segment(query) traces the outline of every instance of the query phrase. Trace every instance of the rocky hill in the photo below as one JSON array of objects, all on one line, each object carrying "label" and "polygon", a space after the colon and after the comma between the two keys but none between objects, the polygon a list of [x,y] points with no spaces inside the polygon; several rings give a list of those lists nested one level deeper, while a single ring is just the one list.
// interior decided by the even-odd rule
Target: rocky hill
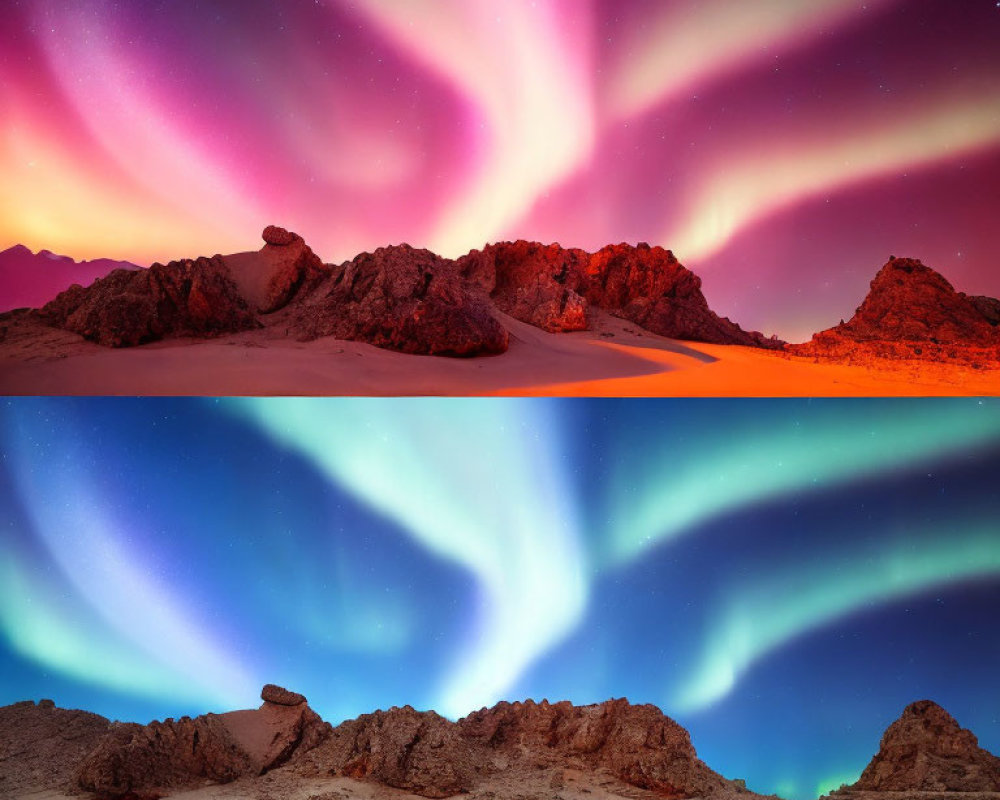
[{"label": "rocky hill", "polygon": [[323,264],[299,235],[271,225],[263,233],[265,244],[260,251],[158,264],[136,273],[117,270],[86,288],[75,285],[45,305],[36,316],[47,325],[68,330],[106,346],[125,347],[175,337],[210,337],[264,326],[283,337],[306,341],[326,336],[360,341],[407,353],[459,356],[487,355],[506,351],[509,336],[498,311],[551,332],[588,329],[588,308],[603,309],[661,335],[688,340],[776,348],[783,343],[748,331],[711,311],[701,291],[700,279],[680,264],[670,251],[646,245],[611,245],[595,253],[523,241],[498,243],[453,261],[404,244],[363,253],[339,266]]},{"label": "rocky hill", "polygon": [[961,727],[949,713],[932,701],[922,700],[910,704],[903,713],[886,731],[881,741],[880,748],[857,782],[847,789],[854,791],[877,792],[927,791],[932,792],[1000,792],[1000,758],[979,747],[977,737],[970,731]]},{"label": "rocky hill", "polygon": [[810,342],[788,348],[794,353],[846,359],[872,354],[898,358],[915,357],[935,360],[958,357],[957,349],[981,349],[995,356],[1000,343],[1000,301],[991,298],[970,296],[956,291],[942,275],[915,259],[891,257],[871,282],[869,292],[850,320],[815,334]]},{"label": "rocky hill", "polygon": [[[699,760],[685,730],[655,707],[616,700],[589,706],[544,702],[502,703],[453,723],[432,712],[419,712],[409,707],[373,712],[331,728],[309,708],[303,696],[268,684],[262,692],[263,704],[257,709],[140,724],[111,722],[95,715],[24,702],[0,710],[2,797],[26,796],[47,791],[89,792],[106,799],[161,797],[207,785],[235,784],[238,797],[272,796],[279,783],[287,796],[299,796],[302,786],[352,787],[366,797],[364,787],[389,787],[423,797],[440,798],[475,792],[502,798],[534,785],[547,794],[570,783],[582,792],[633,798],[704,798],[752,800],[757,797],[737,781],[726,780]],[[329,796],[356,796],[350,791]]]}]

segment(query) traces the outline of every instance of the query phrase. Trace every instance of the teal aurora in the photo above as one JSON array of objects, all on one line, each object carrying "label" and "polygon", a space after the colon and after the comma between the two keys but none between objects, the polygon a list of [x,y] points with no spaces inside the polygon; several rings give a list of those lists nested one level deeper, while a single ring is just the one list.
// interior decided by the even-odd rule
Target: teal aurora
[{"label": "teal aurora", "polygon": [[944,705],[994,753],[1000,742],[1000,400],[980,399],[806,401],[318,400],[290,399],[168,400],[8,398],[0,409],[0,704],[41,696],[118,718],[138,721],[254,705],[260,686],[269,680],[301,690],[330,722],[403,703],[457,717],[501,699],[569,699],[580,704],[615,697],[656,704],[690,730],[700,756],[728,777],[744,777],[752,789],[804,799],[855,778],[876,749],[881,732],[909,701],[927,697]]}]

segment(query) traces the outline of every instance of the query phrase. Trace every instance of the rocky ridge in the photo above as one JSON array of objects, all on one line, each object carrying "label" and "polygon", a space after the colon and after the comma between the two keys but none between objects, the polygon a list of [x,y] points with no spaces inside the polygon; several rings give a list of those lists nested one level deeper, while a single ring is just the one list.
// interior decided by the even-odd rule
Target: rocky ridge
[{"label": "rocky ridge", "polygon": [[[53,790],[71,793],[86,790],[105,800],[142,800],[214,784],[234,784],[225,796],[261,798],[280,796],[339,798],[374,795],[357,788],[368,784],[437,799],[466,793],[475,798],[546,796],[584,797],[589,793],[646,800],[657,798],[713,798],[717,800],[755,800],[742,781],[727,780],[699,760],[686,731],[652,705],[632,705],[623,698],[589,706],[531,701],[498,704],[454,722],[407,706],[363,715],[332,728],[312,712],[303,696],[268,683],[262,691],[263,704],[257,709],[145,724],[113,723],[97,715],[55,708],[51,701],[20,703],[0,709],[0,795],[14,797],[31,796]],[[885,732],[880,749],[857,782],[830,795],[838,800],[998,800],[1000,796],[1000,760],[978,746],[976,738],[937,704],[925,700],[911,704]]]},{"label": "rocky ridge", "polygon": [[626,244],[608,245],[595,253],[520,240],[489,245],[457,260],[462,272],[492,298],[499,309],[516,318],[551,332],[587,329],[587,308],[594,305],[661,335],[686,340],[776,348],[783,343],[756,332],[746,332],[730,320],[712,313],[701,290],[701,280],[678,261],[671,251],[641,243],[634,247]]},{"label": "rocky ridge", "polygon": [[434,799],[478,790],[495,775],[550,773],[556,783],[565,770],[606,775],[628,786],[651,791],[659,797],[756,797],[738,782],[725,779],[699,760],[685,730],[653,705],[633,705],[620,698],[591,706],[575,706],[568,702],[502,702],[489,709],[483,709],[453,723],[432,712],[418,712],[407,706],[365,715],[336,727],[330,738],[295,766],[306,775],[340,775],[372,781]]},{"label": "rocky ridge", "polygon": [[262,233],[265,244],[261,251],[172,262],[133,273],[117,270],[86,288],[74,285],[40,309],[38,319],[109,347],[125,347],[173,337],[210,337],[263,326],[302,342],[327,336],[360,341],[406,353],[463,356],[504,353],[509,337],[497,311],[551,332],[588,329],[588,308],[601,308],[663,336],[708,342],[778,348],[783,343],[743,329],[711,311],[702,293],[700,279],[681,265],[670,251],[646,245],[611,245],[595,253],[523,241],[494,244],[454,260],[405,245],[382,247],[337,266],[323,264],[298,234],[270,225]]}]

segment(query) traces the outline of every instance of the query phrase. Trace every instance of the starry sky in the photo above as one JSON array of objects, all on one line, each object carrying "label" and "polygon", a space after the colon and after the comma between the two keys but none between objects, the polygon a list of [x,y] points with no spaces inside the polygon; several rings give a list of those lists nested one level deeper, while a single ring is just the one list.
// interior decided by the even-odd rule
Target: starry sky
[{"label": "starry sky", "polygon": [[256,706],[261,685],[271,680],[305,693],[315,709],[331,722],[405,702],[456,717],[505,697],[596,702],[612,697],[655,703],[689,729],[700,756],[727,776],[745,778],[751,788],[803,800],[859,776],[885,728],[911,700],[927,697],[941,703],[991,751],[1000,753],[1000,487],[1000,399],[579,401],[536,399],[35,399],[4,399],[0,412],[0,704],[33,697],[135,721]]},{"label": "starry sky", "polygon": [[702,277],[711,306],[748,327],[799,340],[850,315],[888,255],[920,257],[968,293],[1000,295],[994,223],[1000,208],[1000,5],[994,0],[705,0],[697,3],[654,0],[232,0],[7,0],[0,37],[0,247],[21,243],[82,258],[109,257],[140,262],[255,249],[262,226],[274,222],[299,231],[326,261],[338,262],[381,245],[406,241],[453,257],[492,240],[524,238],[595,249],[607,243],[648,241],[671,249]]}]

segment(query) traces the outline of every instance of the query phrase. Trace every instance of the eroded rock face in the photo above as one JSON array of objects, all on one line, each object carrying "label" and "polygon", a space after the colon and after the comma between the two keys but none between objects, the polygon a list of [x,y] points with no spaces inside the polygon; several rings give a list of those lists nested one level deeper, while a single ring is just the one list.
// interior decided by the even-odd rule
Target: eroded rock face
[{"label": "eroded rock face", "polygon": [[489,245],[457,260],[462,273],[491,297],[499,309],[520,320],[552,332],[587,329],[587,306],[594,305],[666,337],[714,343],[777,347],[782,343],[748,331],[711,311],[701,291],[701,280],[678,262],[671,251],[641,243],[635,247],[625,244],[609,245],[595,253],[532,242],[520,241]]},{"label": "eroded rock face", "polygon": [[386,711],[377,711],[343,723],[334,730],[328,741],[311,753],[308,760],[315,771],[372,781],[432,798],[444,798],[473,789],[477,758],[462,738],[456,725],[433,712],[418,712],[407,706]]},{"label": "eroded rock face", "polygon": [[331,737],[304,760],[314,774],[336,774],[373,781],[436,799],[474,790],[491,775],[537,774],[538,770],[549,770],[557,782],[565,769],[605,772],[630,785],[654,791],[665,797],[730,797],[736,794],[750,796],[740,784],[720,777],[698,759],[686,731],[653,706],[633,706],[623,699],[580,708],[569,703],[501,703],[453,723],[432,712],[418,712],[408,707],[366,715],[336,727]]},{"label": "eroded rock face", "polygon": [[582,330],[587,329],[586,300],[577,293],[578,279],[589,256],[582,250],[565,249],[556,244],[546,245],[521,240],[488,245],[481,250],[474,250],[458,260],[459,268],[469,280],[491,298],[500,310],[518,319],[550,332]]},{"label": "eroded rock face", "polygon": [[152,792],[196,785],[204,781],[227,782],[254,772],[251,757],[236,742],[220,716],[206,715],[193,719],[185,717],[178,720],[155,721],[146,726],[128,722],[116,724],[109,733],[81,764],[78,774],[79,786],[87,790],[120,797],[132,792]]},{"label": "eroded rock face", "polygon": [[721,777],[698,759],[687,731],[652,705],[632,705],[620,699],[589,706],[575,706],[569,703],[500,703],[492,708],[473,713],[458,723],[464,737],[499,751],[546,762],[605,769],[627,783],[671,797],[705,797],[736,789],[736,784]]},{"label": "eroded rock face", "polygon": [[961,727],[948,712],[932,701],[922,700],[909,705],[898,719],[885,732],[879,750],[850,791],[893,791],[1000,792],[1000,759],[979,747],[976,735]]},{"label": "eroded rock face", "polygon": [[508,333],[496,317],[497,310],[552,333],[587,329],[587,309],[591,304],[667,337],[717,343],[778,347],[782,343],[742,329],[711,311],[702,293],[700,280],[676,260],[671,252],[658,247],[613,245],[594,253],[525,241],[492,244],[454,261],[405,245],[379,248],[338,266],[324,265],[299,234],[269,225],[262,234],[265,243],[260,251],[174,262],[133,273],[117,271],[87,288],[74,286],[41,309],[42,320],[107,346],[130,346],[175,336],[208,336],[266,327],[302,341],[328,336],[359,341],[406,353],[463,356],[503,353],[508,346]]},{"label": "eroded rock face", "polygon": [[1000,345],[1000,301],[985,297],[971,297],[956,291],[943,276],[915,259],[891,258],[871,281],[870,291],[851,319],[815,335],[811,342],[793,348],[805,354],[848,351],[854,346],[875,347],[898,344],[909,345],[913,354],[926,356],[947,351],[950,346],[988,347]]},{"label": "eroded rock face", "polygon": [[[116,723],[80,765],[77,775],[78,785],[87,790],[114,797],[123,797],[131,793],[155,794],[161,791],[195,786],[207,781],[225,783],[247,775],[257,775],[284,764],[321,743],[330,734],[330,727],[303,702],[290,705],[265,701],[259,709],[156,721],[146,725]],[[270,684],[262,694],[275,694],[283,698],[297,695]]]},{"label": "eroded rock face", "polygon": [[581,292],[591,302],[660,335],[675,338],[721,344],[735,344],[775,348],[782,346],[780,340],[764,337],[761,333],[744,331],[735,323],[712,312],[701,290],[701,279],[678,262],[671,251],[641,243],[636,247],[622,244],[605,246],[590,258]]},{"label": "eroded rock face", "polygon": [[257,253],[242,253],[224,257],[231,276],[245,300],[261,314],[269,314],[286,306],[294,297],[307,290],[328,274],[329,270],[299,235],[275,226],[269,226],[263,231],[264,246]]},{"label": "eroded rock face", "polygon": [[74,285],[40,309],[40,316],[49,324],[69,330],[100,344],[113,347],[132,346],[171,337],[188,336],[208,337],[260,327],[260,323],[236,287],[221,256],[153,265],[150,269],[133,271],[120,268],[86,288]]},{"label": "eroded rock face", "polygon": [[77,766],[85,755],[94,748],[108,731],[111,724],[106,718],[89,712],[57,708],[52,700],[42,700],[38,705],[29,700],[0,708],[0,797],[14,797],[44,790],[66,791],[74,781]]},{"label": "eroded rock face", "polygon": [[501,353],[508,347],[507,330],[495,319],[489,301],[474,291],[458,272],[454,263],[428,251],[400,245],[362,254],[334,269],[330,278],[288,312],[284,322],[305,339],[327,336],[361,341],[406,353],[466,356]]}]

